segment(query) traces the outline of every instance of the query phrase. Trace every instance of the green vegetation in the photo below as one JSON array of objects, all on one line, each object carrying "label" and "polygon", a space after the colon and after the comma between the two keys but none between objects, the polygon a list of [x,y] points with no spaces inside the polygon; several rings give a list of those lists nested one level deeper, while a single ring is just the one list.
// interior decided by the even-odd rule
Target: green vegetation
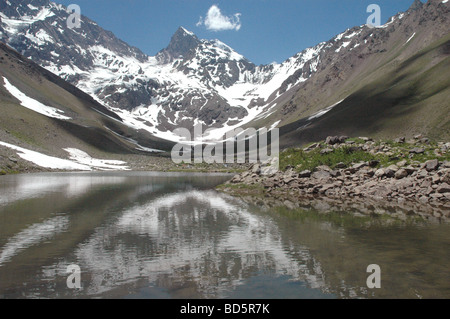
[{"label": "green vegetation", "polygon": [[10,134],[16,138],[30,145],[40,146],[35,141],[30,138],[25,134],[21,132],[14,131],[10,131]]},{"label": "green vegetation", "polygon": [[[390,165],[397,164],[399,161],[406,160],[407,165],[417,162],[423,163],[429,160],[436,159],[440,161],[450,161],[450,153],[436,154],[434,150],[439,149],[438,143],[432,142],[428,144],[420,143],[398,143],[391,140],[385,141],[378,141],[373,145],[379,148],[380,152],[371,152],[365,151],[360,147],[365,144],[363,140],[358,138],[347,140],[355,142],[353,145],[344,144],[338,148],[334,149],[322,142],[320,146],[310,151],[306,151],[302,149],[288,149],[280,153],[280,169],[285,170],[289,167],[293,167],[298,171],[308,170],[312,171],[319,166],[324,165],[328,166],[333,169],[339,164],[343,163],[347,167],[360,162],[378,161],[377,167],[386,167]],[[421,148],[425,151],[420,154],[410,154],[410,151],[415,148]],[[322,151],[327,148],[331,149],[329,153]]]},{"label": "green vegetation", "polygon": [[213,172],[222,173],[232,173],[237,174],[246,171],[249,167],[244,167],[233,165],[228,165],[213,163],[214,164],[202,163],[198,163],[188,164],[184,162],[180,164],[175,164],[171,167],[166,170],[172,172],[191,172],[196,173],[194,172],[209,173]]},{"label": "green vegetation", "polygon": [[359,150],[354,150],[348,146],[344,146],[337,149],[330,153],[325,154],[321,154],[322,148],[318,148],[308,152],[302,151],[304,150],[289,149],[280,154],[280,168],[284,169],[289,166],[295,167],[298,171],[307,170],[313,171],[317,166],[326,165],[333,169],[338,163],[343,163],[347,166],[353,163],[358,163],[358,162],[375,160],[377,158],[369,153]]}]

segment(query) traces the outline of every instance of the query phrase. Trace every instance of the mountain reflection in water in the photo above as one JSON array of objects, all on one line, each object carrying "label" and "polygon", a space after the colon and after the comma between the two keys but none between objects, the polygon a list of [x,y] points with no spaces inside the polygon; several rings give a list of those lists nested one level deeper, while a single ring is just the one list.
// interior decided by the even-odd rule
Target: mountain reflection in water
[{"label": "mountain reflection in water", "polygon": [[[229,179],[230,175],[212,174],[144,173],[109,173],[40,174],[2,177],[0,183],[0,297],[11,298],[69,298],[92,297],[117,298],[446,298],[450,296],[448,262],[449,226],[430,223],[416,219],[406,220],[384,217],[356,216],[340,212],[324,212],[263,207],[214,191],[215,186]],[[366,267],[371,264],[379,264],[382,270],[382,289],[368,290]],[[67,267],[76,263],[81,269],[82,290],[71,290],[66,287]]]}]

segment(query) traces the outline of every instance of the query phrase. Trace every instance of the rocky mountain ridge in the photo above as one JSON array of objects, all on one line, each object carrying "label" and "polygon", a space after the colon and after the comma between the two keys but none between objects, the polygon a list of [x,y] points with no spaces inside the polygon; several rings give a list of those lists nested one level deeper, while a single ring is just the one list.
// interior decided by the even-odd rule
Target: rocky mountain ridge
[{"label": "rocky mountain ridge", "polygon": [[[242,126],[249,125],[273,127],[289,123],[302,117],[311,121],[316,120],[336,106],[352,92],[342,92],[342,83],[370,60],[391,51],[392,44],[386,45],[391,37],[402,39],[403,44],[419,41],[419,31],[407,26],[426,25],[445,22],[448,5],[441,1],[431,0],[421,8],[417,0],[407,12],[398,14],[383,26],[372,29],[364,25],[349,29],[328,41],[302,51],[280,64],[256,66],[221,41],[198,39],[195,34],[181,27],[174,34],[168,46],[152,58],[123,42],[83,15],[80,29],[67,28],[66,21],[69,14],[64,7],[46,0],[0,1],[0,38],[19,52],[86,92],[120,116],[126,124],[133,128],[145,130],[158,137],[175,141],[179,138],[171,133],[175,128],[182,127],[190,128],[199,123],[216,130],[210,138],[221,138],[226,131]],[[434,28],[434,35],[421,43],[437,39],[448,31],[444,28]],[[322,88],[319,95],[315,93]]]}]

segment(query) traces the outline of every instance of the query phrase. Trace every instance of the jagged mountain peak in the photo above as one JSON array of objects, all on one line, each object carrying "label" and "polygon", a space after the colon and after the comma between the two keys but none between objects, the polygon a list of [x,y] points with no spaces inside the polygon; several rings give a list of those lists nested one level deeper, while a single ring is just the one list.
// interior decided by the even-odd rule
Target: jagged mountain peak
[{"label": "jagged mountain peak", "polygon": [[34,16],[36,12],[37,12],[44,8],[50,9],[53,8],[62,8],[62,6],[54,3],[49,0],[8,0],[6,1],[0,1],[0,12],[9,17],[19,17]]},{"label": "jagged mountain peak", "polygon": [[190,55],[192,55],[194,51],[201,43],[201,42],[194,33],[189,31],[183,27],[180,26],[174,34],[171,39],[169,45],[158,53],[157,58],[163,63],[169,63],[181,57],[185,58]]},{"label": "jagged mountain peak", "polygon": [[3,1],[2,6],[9,6],[16,7],[21,5],[28,6],[28,5],[35,6],[46,6],[50,4],[50,0],[10,0],[6,1]]},{"label": "jagged mountain peak", "polygon": [[181,26],[177,29],[176,33],[178,33],[185,36],[189,36],[196,37],[196,35],[192,32]]},{"label": "jagged mountain peak", "polygon": [[[331,90],[342,85],[349,74],[372,58],[381,57],[391,50],[393,41],[408,43],[413,43],[423,29],[430,25],[427,21],[440,21],[433,24],[433,40],[446,30],[446,15],[448,4],[442,0],[431,0],[425,5],[416,0],[416,7],[424,5],[424,9],[411,11],[407,15],[400,13],[383,26],[372,30],[362,26],[349,29],[330,40],[304,50],[280,64],[274,64],[257,66],[218,39],[208,40],[198,38],[194,33],[181,26],[175,31],[167,47],[153,58],[128,45],[84,16],[82,26],[78,29],[68,29],[65,22],[68,14],[64,7],[50,2],[50,6],[36,10],[34,5],[29,6],[30,1],[21,3],[19,11],[29,10],[23,18],[12,12],[0,12],[0,37],[18,51],[90,94],[129,121],[131,126],[138,126],[158,136],[171,137],[165,133],[176,127],[191,127],[196,123],[202,123],[220,129],[241,125],[255,120],[279,122],[279,114],[286,118],[308,115],[326,105],[333,104],[337,98],[328,98],[327,92],[314,95],[325,97],[320,100],[307,95],[296,98],[300,103],[290,101],[297,93],[315,85]],[[6,1],[2,0],[0,5],[5,5]]]}]

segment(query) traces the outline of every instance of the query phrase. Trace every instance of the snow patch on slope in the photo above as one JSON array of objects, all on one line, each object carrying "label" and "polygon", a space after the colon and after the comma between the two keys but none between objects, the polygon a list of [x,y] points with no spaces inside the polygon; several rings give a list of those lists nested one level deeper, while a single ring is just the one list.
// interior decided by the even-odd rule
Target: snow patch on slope
[{"label": "snow patch on slope", "polygon": [[41,167],[52,169],[86,171],[90,171],[95,169],[102,170],[128,170],[129,168],[125,166],[126,162],[120,161],[97,159],[93,158],[83,151],[73,148],[69,148],[65,149],[70,155],[71,160],[63,159],[46,155],[35,151],[33,151],[0,141],[0,145],[4,146],[17,151],[18,156],[25,160],[33,163]]},{"label": "snow patch on slope", "polygon": [[71,118],[63,115],[61,115],[65,113],[63,111],[43,104],[29,97],[22,92],[14,86],[4,77],[3,78],[5,83],[4,87],[8,90],[8,92],[21,102],[21,105],[29,109],[46,116],[49,117],[64,120],[70,120]]},{"label": "snow patch on slope", "polygon": [[37,152],[26,149],[10,144],[4,142],[0,142],[0,145],[16,150],[18,155],[23,159],[31,162],[39,166],[52,169],[71,170],[75,170],[88,171],[92,170],[89,166],[77,163],[73,161],[53,157]]},{"label": "snow patch on slope", "polygon": [[90,156],[85,152],[75,148],[67,148],[63,150],[68,151],[70,159],[74,161],[83,165],[87,165],[87,166],[101,170],[128,170],[129,168],[125,166],[126,162],[114,160],[95,159]]}]

